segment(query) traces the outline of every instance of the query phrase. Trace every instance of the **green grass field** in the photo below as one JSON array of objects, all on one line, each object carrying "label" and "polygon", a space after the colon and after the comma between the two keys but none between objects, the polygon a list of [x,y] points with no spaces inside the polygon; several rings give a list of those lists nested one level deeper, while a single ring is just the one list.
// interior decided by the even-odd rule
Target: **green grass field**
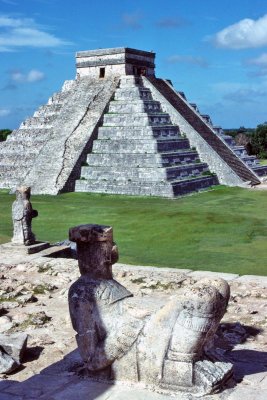
[{"label": "green grass field", "polygon": [[[57,196],[32,196],[32,204],[39,212],[38,218],[33,221],[33,230],[37,236],[38,240],[46,240],[52,242],[64,240],[68,237],[68,229],[73,226],[86,223],[93,223],[110,225],[114,226],[114,236],[119,248],[121,262],[140,265],[152,265],[166,267],[189,268],[195,270],[208,270],[247,274],[266,275],[267,267],[267,195],[266,191],[249,190],[238,188],[229,188],[218,186],[215,190],[173,200],[157,198],[148,198],[104,195],[81,193],[70,193]],[[15,195],[9,195],[7,191],[0,190],[0,244],[9,241],[12,235],[11,207]]]}]

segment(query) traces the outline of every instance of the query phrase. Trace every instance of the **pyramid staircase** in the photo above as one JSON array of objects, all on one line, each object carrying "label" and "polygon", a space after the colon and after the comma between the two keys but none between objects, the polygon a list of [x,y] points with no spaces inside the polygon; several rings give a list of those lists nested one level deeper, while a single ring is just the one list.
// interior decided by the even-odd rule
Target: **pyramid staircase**
[{"label": "pyramid staircase", "polygon": [[260,177],[260,173],[264,173],[264,169],[259,168],[254,169],[241,157],[244,152],[229,144],[218,132],[212,124],[209,116],[200,114],[195,104],[190,104],[187,100],[183,92],[177,92],[169,81],[153,77],[144,77],[143,80],[146,87],[150,88],[154,98],[161,101],[164,105],[164,109],[170,114],[174,122],[177,123],[189,139],[196,147],[202,160],[206,162],[212,170],[218,177],[220,183],[232,186],[242,186],[247,187],[259,184],[261,182]]},{"label": "pyramid staircase", "polygon": [[125,76],[120,79],[120,84],[116,91],[113,99],[109,104],[108,112],[104,113],[103,124],[98,129],[98,137],[93,143],[92,152],[87,155],[87,165],[82,166],[80,179],[76,181],[75,192],[91,192],[136,195],[147,195],[169,197],[183,195],[209,188],[218,183],[217,177],[209,171],[207,164],[200,161],[199,155],[195,149],[190,147],[188,139],[182,136],[178,126],[173,125],[169,115],[162,111],[160,102],[153,100],[150,90],[143,86],[141,78],[133,76]]},{"label": "pyramid staircase", "polygon": [[260,165],[260,162],[255,155],[248,155],[245,146],[241,146],[236,144],[235,140],[229,135],[226,135],[221,127],[214,126],[216,127],[212,127],[217,131],[219,136],[230,146],[238,157],[251,169],[257,174],[257,176],[262,178],[267,177],[267,165]]}]

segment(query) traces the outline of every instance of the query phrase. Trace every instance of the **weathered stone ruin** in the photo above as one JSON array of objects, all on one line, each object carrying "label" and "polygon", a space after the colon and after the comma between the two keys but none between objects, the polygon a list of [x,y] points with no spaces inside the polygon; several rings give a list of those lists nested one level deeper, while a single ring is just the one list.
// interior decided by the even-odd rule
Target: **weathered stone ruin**
[{"label": "weathered stone ruin", "polygon": [[81,276],[69,289],[69,305],[71,318],[79,350],[84,363],[84,369],[90,378],[141,383],[159,391],[175,392],[184,391],[200,395],[217,391],[232,375],[232,364],[218,360],[212,349],[213,337],[226,310],[230,294],[228,283],[221,279],[204,279],[191,286],[187,286],[182,293],[173,296],[167,301],[157,297],[136,298],[112,276],[112,266],[118,259],[118,250],[113,240],[112,228],[108,226],[90,225],[81,225],[70,229],[69,239],[77,243],[78,260]]},{"label": "weathered stone ruin", "polygon": [[38,211],[33,209],[30,201],[31,189],[30,187],[19,187],[16,191],[16,199],[12,206],[12,211],[13,229],[14,227],[12,242],[17,244],[30,245],[35,243],[35,236],[32,231],[32,219],[38,216]]},{"label": "weathered stone ruin", "polygon": [[16,199],[13,203],[12,208],[13,234],[12,238],[11,243],[6,243],[4,246],[14,248],[19,248],[29,254],[38,252],[45,249],[49,247],[49,243],[45,242],[40,242],[36,241],[36,237],[32,231],[32,219],[38,217],[38,211],[33,209],[30,201],[31,193],[31,187],[21,186],[16,189]]},{"label": "weathered stone ruin", "polygon": [[12,334],[0,334],[0,372],[1,374],[5,373],[6,374],[10,373],[17,369],[21,366],[21,362],[27,346],[28,335],[24,333],[14,333]]},{"label": "weathered stone ruin", "polygon": [[196,105],[188,102],[184,94],[175,90],[169,81],[155,77],[155,53],[126,48],[115,48],[80,52],[76,53],[77,71],[75,80],[65,82],[61,91],[50,98],[47,104],[39,108],[32,117],[27,119],[8,138],[6,142],[0,143],[0,187],[13,189],[20,185],[30,185],[34,194],[57,194],[64,191],[79,191],[136,195],[152,195],[172,197],[206,189],[217,183],[233,186],[249,186],[259,184],[267,173],[267,166],[260,166],[257,158],[248,155],[244,147],[235,145],[231,137],[224,135],[222,129],[213,125],[209,116],[200,114]]}]

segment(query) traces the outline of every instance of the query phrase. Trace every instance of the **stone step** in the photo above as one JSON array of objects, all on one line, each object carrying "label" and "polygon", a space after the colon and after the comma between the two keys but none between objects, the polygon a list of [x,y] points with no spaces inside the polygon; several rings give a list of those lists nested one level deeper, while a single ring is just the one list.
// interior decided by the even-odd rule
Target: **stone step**
[{"label": "stone step", "polygon": [[149,100],[153,100],[152,97],[150,90],[146,88],[140,87],[135,87],[131,88],[120,88],[116,89],[116,91],[114,97],[115,100],[133,100],[138,99]]},{"label": "stone step", "polygon": [[20,125],[20,129],[27,129],[32,128],[36,129],[40,127],[46,128],[51,126],[51,125],[56,118],[57,116],[55,113],[53,116],[33,117],[28,118]]},{"label": "stone step", "polygon": [[209,169],[207,164],[205,163],[194,163],[196,164],[191,164],[179,166],[175,166],[169,167],[166,168],[167,178],[169,180],[183,179],[184,178],[191,177],[204,176],[208,174],[209,173]]},{"label": "stone step", "polygon": [[141,196],[154,196],[169,197],[173,197],[173,190],[171,185],[167,182],[153,182],[145,181],[147,182],[137,181],[119,181],[115,182],[102,180],[102,181],[81,179],[76,181],[75,190],[77,192],[108,193],[109,194],[119,194]]},{"label": "stone step", "polygon": [[17,153],[18,154],[4,154],[1,156],[0,165],[21,165],[22,167],[32,165],[33,162],[35,157],[35,154],[31,154],[29,153],[25,154],[21,154]]},{"label": "stone step", "polygon": [[119,180],[128,180],[130,179],[136,181],[153,181],[170,180],[183,179],[183,178],[199,176],[208,172],[208,168],[207,164],[201,163],[203,164],[192,164],[179,166],[175,166],[165,168],[161,167],[154,166],[148,167],[126,167],[122,175],[121,169],[116,166],[99,166],[89,167],[83,166],[81,172],[81,178],[89,179],[114,181]]},{"label": "stone step", "polygon": [[109,112],[112,113],[124,113],[128,114],[135,113],[145,113],[143,112],[154,113],[161,112],[161,107],[159,102],[151,100],[135,100],[130,102],[128,101],[116,100],[118,101],[111,101],[109,105]]},{"label": "stone step", "polygon": [[26,144],[22,142],[20,143],[14,141],[15,142],[13,142],[6,143],[6,145],[2,151],[2,155],[1,160],[7,155],[8,156],[14,156],[21,155],[25,154],[30,155],[38,154],[40,150],[40,147],[34,146],[29,146]]},{"label": "stone step", "polygon": [[169,151],[173,151],[183,149],[189,149],[189,143],[188,139],[162,140],[143,140],[98,140],[94,141],[93,148],[93,153],[151,153]]},{"label": "stone step", "polygon": [[151,167],[151,165],[160,166],[168,166],[185,165],[189,163],[198,163],[200,162],[198,154],[196,151],[188,150],[187,151],[181,150],[181,151],[161,153],[150,153],[146,154],[138,153],[123,153],[121,154],[117,153],[95,154],[91,153],[87,155],[87,162],[89,166],[97,166],[104,165],[121,167],[126,165],[130,165],[133,167]]},{"label": "stone step", "polygon": [[142,113],[136,114],[105,114],[103,121],[103,126],[107,125],[108,126],[132,126],[163,125],[167,125],[171,124],[170,116],[166,113],[157,113],[152,114]]},{"label": "stone step", "polygon": [[215,176],[210,175],[212,176],[204,176],[191,179],[182,181],[172,182],[172,184],[174,196],[178,196],[185,195],[191,193],[209,189],[210,187],[218,184],[218,178]]},{"label": "stone step", "polygon": [[258,166],[259,164],[259,160],[255,157],[257,156],[251,155],[252,156],[246,155],[248,156],[243,156],[242,159],[244,162],[249,162],[254,163],[255,161]]},{"label": "stone step", "polygon": [[196,163],[200,162],[198,153],[194,150],[189,150],[185,151],[169,152],[161,153],[162,163],[164,166],[173,165],[181,165],[191,163]]},{"label": "stone step", "polygon": [[168,139],[175,138],[179,138],[180,134],[179,127],[172,125],[168,126],[166,125],[162,127],[161,126],[129,127],[99,127],[98,132],[98,138],[101,139],[128,139],[126,138],[133,139],[153,139],[151,138],[159,139],[170,138]]},{"label": "stone step", "polygon": [[166,179],[166,170],[161,166],[141,167],[140,168],[131,166],[127,168],[127,165],[123,173],[119,167],[115,165],[113,166],[100,166],[88,167],[84,166],[81,170],[81,178],[92,180],[103,181],[111,181],[116,182],[117,180],[122,181],[128,181],[132,180],[137,181],[160,181]]},{"label": "stone step", "polygon": [[23,138],[18,138],[17,140],[13,140],[7,141],[5,143],[4,149],[16,148],[20,148],[29,149],[29,146],[34,146],[34,148],[39,148],[39,149],[43,146],[46,141],[46,138],[31,138],[31,141],[28,137],[26,140]]},{"label": "stone step", "polygon": [[260,177],[266,176],[267,174],[267,165],[262,166],[260,165],[258,166],[254,166],[250,168]]},{"label": "stone step", "polygon": [[177,180],[167,182],[139,181],[127,180],[129,181],[119,180],[115,182],[112,180],[105,180],[81,179],[76,181],[75,191],[80,192],[106,193],[113,194],[142,195],[146,195],[168,197],[173,197],[187,194],[199,191],[206,190],[212,186],[218,184],[217,176],[202,176],[194,178]]},{"label": "stone step", "polygon": [[247,152],[244,146],[236,146],[232,147],[232,149],[234,152],[238,157],[247,156]]},{"label": "stone step", "polygon": [[48,105],[48,104],[46,105],[40,106],[38,110],[34,112],[33,116],[36,117],[54,116],[54,115],[59,113],[62,108],[62,105],[60,104],[54,104]]},{"label": "stone step", "polygon": [[68,97],[69,93],[68,91],[63,91],[53,94],[48,100],[47,105],[56,104],[62,104],[67,97]]},{"label": "stone step", "polygon": [[225,142],[231,147],[232,147],[236,146],[236,144],[234,140],[231,136],[221,135],[219,135],[224,141]]},{"label": "stone step", "polygon": [[125,87],[129,87],[142,86],[143,85],[142,81],[138,76],[130,75],[125,75],[127,76],[123,76],[120,78],[119,87],[121,88]]},{"label": "stone step", "polygon": [[7,164],[5,164],[1,162],[0,165],[0,175],[5,177],[8,178],[18,175],[19,175],[23,172],[24,174],[24,169],[21,165],[11,164],[12,165],[5,163]]},{"label": "stone step", "polygon": [[14,189],[18,186],[20,186],[23,181],[22,182],[21,178],[5,179],[1,179],[0,184],[0,188],[3,189]]},{"label": "stone step", "polygon": [[36,137],[40,138],[42,140],[46,140],[51,134],[51,130],[46,128],[35,129],[31,128],[33,129],[22,129],[14,130],[8,137],[6,141],[7,142],[22,140],[29,141],[36,140]]},{"label": "stone step", "polygon": [[160,154],[156,153],[149,153],[145,154],[141,153],[105,153],[103,154],[91,153],[87,155],[87,162],[89,166],[95,166],[104,165],[121,167],[125,167],[125,165],[130,165],[133,167],[149,167],[152,165],[158,166],[162,166],[162,162]]}]

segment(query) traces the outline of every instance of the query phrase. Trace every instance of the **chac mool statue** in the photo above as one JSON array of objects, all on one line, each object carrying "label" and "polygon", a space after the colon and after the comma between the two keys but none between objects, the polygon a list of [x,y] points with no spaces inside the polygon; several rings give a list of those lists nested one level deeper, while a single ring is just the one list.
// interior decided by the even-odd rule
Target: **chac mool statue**
[{"label": "chac mool statue", "polygon": [[205,354],[212,346],[213,336],[226,309],[230,294],[227,282],[221,279],[204,279],[189,287],[181,294],[170,297],[169,301],[146,298],[134,298],[132,294],[112,277],[112,266],[118,259],[118,250],[113,241],[112,227],[91,224],[70,228],[69,239],[77,243],[78,262],[81,276],[69,289],[69,304],[71,320],[75,331],[78,347],[89,377],[122,381],[139,382],[159,391],[168,391],[177,392],[181,390],[200,394],[211,393],[218,390],[232,376],[232,364],[209,359]]},{"label": "chac mool statue", "polygon": [[14,228],[12,242],[16,244],[20,244],[28,246],[35,243],[35,236],[32,231],[31,227],[32,219],[38,216],[37,210],[33,210],[30,200],[31,192],[31,187],[22,186],[16,189],[16,199],[12,206],[12,210],[13,230]]}]

